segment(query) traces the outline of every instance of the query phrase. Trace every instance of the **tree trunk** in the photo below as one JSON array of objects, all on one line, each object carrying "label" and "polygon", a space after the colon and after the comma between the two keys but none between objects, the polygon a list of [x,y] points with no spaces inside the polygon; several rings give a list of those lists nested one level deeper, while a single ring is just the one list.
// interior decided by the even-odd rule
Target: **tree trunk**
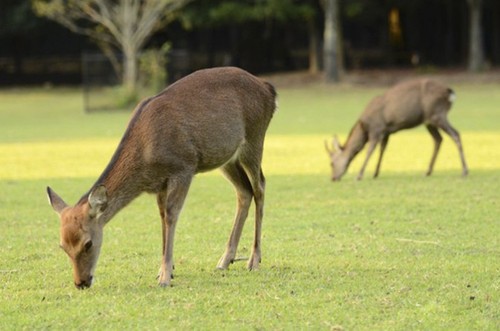
[{"label": "tree trunk", "polygon": [[319,58],[320,54],[319,49],[319,41],[318,34],[315,21],[311,19],[308,23],[309,37],[309,72],[312,74],[317,74],[319,71]]},{"label": "tree trunk", "polygon": [[325,0],[325,16],[324,39],[324,47],[323,51],[324,63],[325,78],[327,82],[340,82],[340,72],[341,68],[340,63],[340,47],[339,10],[339,0]]},{"label": "tree trunk", "polygon": [[123,47],[124,54],[123,63],[123,84],[126,90],[127,96],[132,98],[136,95],[137,79],[138,74],[137,71],[137,54],[136,50],[131,47]]},{"label": "tree trunk", "polygon": [[484,64],[484,54],[482,28],[482,18],[481,14],[482,4],[483,0],[467,0],[469,5],[470,17],[469,32],[470,30],[469,39],[469,48],[468,67],[469,71],[473,71],[476,72],[482,69]]}]

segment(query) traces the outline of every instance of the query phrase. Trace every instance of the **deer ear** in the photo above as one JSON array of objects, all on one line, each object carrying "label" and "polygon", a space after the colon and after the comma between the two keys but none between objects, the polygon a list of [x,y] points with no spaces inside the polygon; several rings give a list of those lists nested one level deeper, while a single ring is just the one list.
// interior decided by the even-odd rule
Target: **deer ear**
[{"label": "deer ear", "polygon": [[107,191],[104,185],[99,185],[92,190],[89,195],[88,200],[90,208],[89,214],[90,212],[91,216],[97,216],[105,210],[107,206]]},{"label": "deer ear", "polygon": [[51,205],[56,213],[60,215],[63,209],[67,208],[67,204],[63,201],[63,199],[58,196],[50,187],[47,187],[47,194],[50,205]]},{"label": "deer ear", "polygon": [[340,151],[343,150],[343,149],[340,144],[338,140],[337,134],[336,136],[335,134],[332,142],[335,149]]},{"label": "deer ear", "polygon": [[325,148],[326,152],[330,155],[333,154],[333,150],[330,148],[327,140],[325,140],[324,143]]}]

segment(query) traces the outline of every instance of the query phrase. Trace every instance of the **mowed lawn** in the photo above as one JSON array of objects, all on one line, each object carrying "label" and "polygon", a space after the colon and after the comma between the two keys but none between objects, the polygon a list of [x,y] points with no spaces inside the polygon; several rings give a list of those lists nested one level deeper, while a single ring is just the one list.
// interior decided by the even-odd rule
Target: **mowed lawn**
[{"label": "mowed lawn", "polygon": [[[161,227],[154,195],[143,195],[116,216],[105,228],[104,243],[92,288],[82,291],[74,289],[69,261],[59,246],[59,221],[47,201],[45,189],[48,184],[72,205],[90,188],[111,157],[130,116],[130,112],[83,114],[81,90],[73,89],[0,89],[0,308],[0,330],[39,329],[215,329],[422,330],[499,330],[500,322],[500,84],[459,84],[453,86],[458,98],[448,118],[461,134],[471,175],[462,179],[457,148],[446,135],[432,177],[424,177],[434,144],[424,127],[398,133],[390,138],[379,179],[371,179],[377,156],[372,157],[363,181],[355,181],[365,152],[354,161],[342,182],[332,183],[323,141],[338,133],[342,143],[367,102],[384,88],[343,85],[335,87],[322,85],[278,89],[280,106],[270,126],[266,142],[263,167],[267,180],[266,203],[263,232],[263,258],[260,270],[248,273],[244,262],[235,262],[226,272],[214,269],[222,254],[231,229],[236,202],[232,186],[216,171],[195,178],[177,228],[175,247],[175,277],[170,288],[158,288],[155,278],[160,264]],[[241,239],[238,256],[249,257],[253,234],[253,216],[251,212]]]}]

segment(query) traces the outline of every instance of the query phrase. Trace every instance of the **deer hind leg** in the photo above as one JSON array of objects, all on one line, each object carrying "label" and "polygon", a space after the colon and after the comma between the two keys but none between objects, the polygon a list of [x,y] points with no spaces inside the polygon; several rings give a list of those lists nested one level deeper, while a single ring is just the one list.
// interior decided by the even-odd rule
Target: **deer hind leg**
[{"label": "deer hind leg", "polygon": [[256,208],[255,215],[255,220],[254,239],[252,253],[250,258],[248,262],[248,269],[251,270],[258,269],[261,261],[261,239],[262,225],[264,204],[265,186],[265,178],[263,174],[262,169],[259,167],[258,173],[254,173],[255,177],[252,176],[253,180],[254,197],[255,201]]},{"label": "deer hind leg", "polygon": [[426,176],[430,176],[433,171],[433,169],[440,147],[442,141],[442,137],[438,130],[438,128],[433,125],[429,124],[425,126],[431,135],[434,141],[434,147],[433,152],[428,170],[426,174]]},{"label": "deer hind leg", "polygon": [[226,248],[225,252],[220,259],[217,265],[217,269],[227,269],[229,265],[234,261],[236,254],[238,245],[244,224],[247,217],[249,208],[253,197],[253,193],[251,184],[243,168],[237,160],[236,162],[226,164],[221,170],[228,179],[234,186],[236,190],[237,200],[237,208],[233,226]]},{"label": "deer hind leg", "polygon": [[162,217],[163,249],[163,256],[159,276],[159,285],[163,287],[170,285],[170,282],[173,277],[173,254],[174,238],[177,221],[189,189],[192,178],[192,176],[186,176],[184,177],[178,177],[168,180],[166,190],[158,195],[158,204],[162,203],[164,205],[160,209],[160,213]]},{"label": "deer hind leg", "polygon": [[[161,251],[163,259],[163,256],[165,251],[166,237],[166,221],[167,223],[166,214],[166,207],[165,209],[166,204],[165,203],[167,194],[166,190],[159,193],[158,192],[157,198],[157,202],[159,210],[161,220],[162,230],[162,247]],[[158,280],[160,277],[160,275],[162,271],[161,267],[158,274]]]},{"label": "deer hind leg", "polygon": [[368,144],[368,148],[365,160],[359,173],[357,177],[358,180],[361,180],[363,176],[365,169],[372,154],[375,149],[376,145],[377,145],[378,141],[377,139],[370,139]]},{"label": "deer hind leg", "polygon": [[438,126],[448,134],[454,141],[458,149],[461,161],[462,167],[462,176],[465,176],[464,177],[468,175],[468,168],[466,163],[464,154],[461,140],[459,132],[451,126],[451,125],[446,118],[444,118],[440,121]]},{"label": "deer hind leg", "polygon": [[379,174],[381,163],[389,138],[389,134],[387,134],[383,136],[380,147],[380,153],[376,168],[374,175],[374,178],[377,178]]},{"label": "deer hind leg", "polygon": [[261,169],[262,147],[260,150],[242,155],[240,159],[242,165],[250,181],[253,193],[255,204],[255,218],[254,239],[251,256],[246,267],[250,270],[258,269],[261,259],[261,235],[264,205],[265,191],[265,178]]}]

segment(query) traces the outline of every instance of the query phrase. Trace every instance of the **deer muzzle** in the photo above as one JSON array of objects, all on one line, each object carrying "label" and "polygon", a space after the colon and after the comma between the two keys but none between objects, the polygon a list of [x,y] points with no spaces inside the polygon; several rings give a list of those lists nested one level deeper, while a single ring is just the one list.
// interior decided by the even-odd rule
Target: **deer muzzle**
[{"label": "deer muzzle", "polygon": [[93,282],[93,276],[88,276],[90,277],[86,280],[81,280],[79,283],[75,282],[75,287],[80,290],[87,289],[85,288],[90,288]]}]

